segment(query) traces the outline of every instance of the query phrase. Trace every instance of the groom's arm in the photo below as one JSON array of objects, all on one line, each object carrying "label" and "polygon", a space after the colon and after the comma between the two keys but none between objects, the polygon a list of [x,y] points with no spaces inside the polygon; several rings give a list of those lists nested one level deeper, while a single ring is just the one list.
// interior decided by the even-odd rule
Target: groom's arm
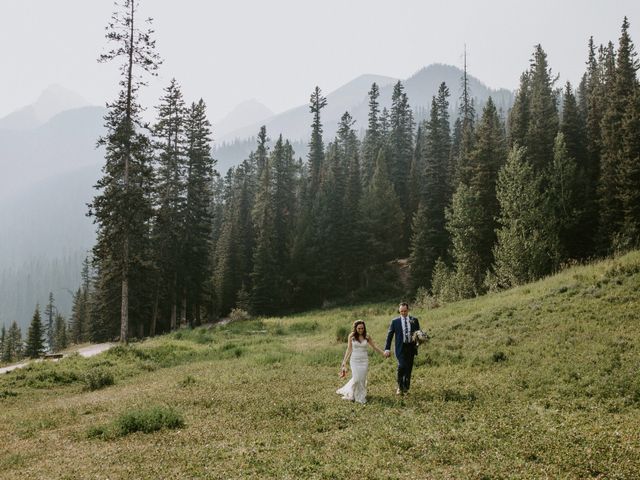
[{"label": "groom's arm", "polygon": [[393,324],[393,320],[392,320],[389,327],[386,340],[385,347],[385,351],[390,351],[391,343],[393,338],[394,332]]}]

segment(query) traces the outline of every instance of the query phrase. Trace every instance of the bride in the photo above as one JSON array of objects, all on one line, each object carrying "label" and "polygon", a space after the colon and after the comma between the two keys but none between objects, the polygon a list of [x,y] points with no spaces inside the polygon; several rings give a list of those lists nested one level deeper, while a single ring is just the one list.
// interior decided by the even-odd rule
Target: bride
[{"label": "bride", "polygon": [[340,376],[342,379],[346,374],[346,363],[350,358],[350,364],[352,373],[352,377],[346,385],[336,391],[343,399],[357,402],[362,404],[366,403],[366,394],[368,363],[368,346],[370,346],[377,352],[384,356],[384,352],[380,348],[376,346],[371,337],[367,335],[365,322],[361,320],[356,320],[353,325],[353,331],[349,334],[348,341],[348,346],[341,365]]}]

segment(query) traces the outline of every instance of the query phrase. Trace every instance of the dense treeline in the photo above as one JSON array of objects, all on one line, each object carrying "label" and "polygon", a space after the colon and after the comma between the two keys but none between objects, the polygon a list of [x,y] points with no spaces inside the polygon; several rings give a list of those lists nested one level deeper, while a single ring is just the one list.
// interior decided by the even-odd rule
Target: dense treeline
[{"label": "dense treeline", "polygon": [[245,160],[222,176],[217,174],[209,146],[212,134],[203,101],[186,105],[177,81],[172,80],[158,106],[156,123],[146,130],[140,121],[137,97],[142,72],[152,74],[159,64],[150,32],[137,30],[136,3],[127,0],[115,15],[108,38],[117,44],[107,59],[123,56],[121,93],[106,117],[106,161],[91,212],[98,227],[98,240],[93,252],[93,273],[85,272],[70,321],[73,341],[150,335],[226,315],[235,307],[257,314],[273,314],[317,306],[342,299],[357,300],[398,289],[398,259],[409,259],[411,283],[401,287],[405,293],[427,292],[444,300],[464,298],[534,280],[558,269],[563,264],[638,246],[640,235],[640,97],[637,56],[624,19],[618,46],[589,43],[587,69],[579,86],[557,86],[543,48],[536,45],[529,69],[523,73],[514,106],[505,119],[490,99],[477,113],[465,73],[458,110],[451,119],[449,88],[443,82],[425,120],[417,122],[401,81],[394,86],[391,109],[379,109],[379,89],[374,83],[369,92],[369,116],[364,137],[359,138],[350,112],[343,113],[336,138],[324,139],[322,112],[327,100],[316,86],[310,97],[310,146],[305,161],[297,157],[290,142],[279,136],[271,143],[264,127],[257,133],[255,149]]}]

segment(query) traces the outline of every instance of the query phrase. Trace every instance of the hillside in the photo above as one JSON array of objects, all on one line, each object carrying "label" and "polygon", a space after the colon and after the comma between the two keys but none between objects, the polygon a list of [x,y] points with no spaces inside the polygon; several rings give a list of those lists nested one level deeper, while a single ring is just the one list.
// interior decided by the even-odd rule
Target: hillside
[{"label": "hillside", "polygon": [[0,376],[0,477],[7,478],[345,478],[357,471],[360,478],[635,478],[640,468],[640,302],[640,251],[624,257],[570,269],[539,282],[508,291],[429,310],[415,307],[413,313],[434,337],[417,358],[411,395],[398,398],[394,393],[395,361],[370,356],[368,405],[362,406],[340,400],[333,391],[343,383],[336,375],[345,347],[335,337],[356,318],[366,319],[369,331],[380,345],[395,309],[393,304],[362,305],[283,318],[233,322],[224,326],[187,330],[114,350],[91,359],[71,358],[56,364],[41,364]]}]

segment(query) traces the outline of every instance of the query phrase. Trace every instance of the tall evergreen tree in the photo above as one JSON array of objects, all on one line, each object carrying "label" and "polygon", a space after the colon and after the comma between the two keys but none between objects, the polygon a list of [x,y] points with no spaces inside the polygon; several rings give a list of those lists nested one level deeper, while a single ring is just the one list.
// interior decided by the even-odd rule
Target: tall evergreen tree
[{"label": "tall evergreen tree", "polygon": [[459,135],[459,146],[454,153],[452,148],[452,156],[454,157],[451,162],[452,171],[450,175],[452,179],[452,186],[454,190],[461,181],[468,185],[470,181],[470,173],[469,171],[470,157],[473,151],[475,143],[475,109],[473,100],[471,94],[467,72],[466,57],[466,50],[465,52],[461,94],[460,98],[459,117]]},{"label": "tall evergreen tree", "polygon": [[[122,57],[120,85],[122,89],[116,101],[109,105],[105,120],[106,134],[98,141],[105,149],[105,164],[102,177],[95,186],[99,191],[90,207],[90,212],[98,226],[97,242],[94,248],[94,260],[98,266],[98,272],[102,277],[100,282],[102,303],[101,314],[105,315],[105,323],[114,317],[120,319],[120,341],[126,343],[129,335],[130,313],[136,322],[142,322],[145,315],[143,305],[147,302],[142,294],[144,277],[149,263],[149,223],[152,213],[150,197],[151,173],[149,139],[140,131],[140,106],[137,100],[137,92],[142,83],[139,79],[142,71],[153,75],[159,64],[159,58],[155,52],[150,30],[139,30],[138,3],[134,0],[123,0],[112,17],[107,28],[106,38],[116,44],[113,49],[100,57],[100,61],[110,61]],[[120,283],[119,303],[113,300],[114,283]],[[130,286],[135,296],[135,308],[130,308]],[[119,316],[112,308],[119,304]]]},{"label": "tall evergreen tree", "polygon": [[4,362],[9,362],[22,358],[23,345],[21,329],[17,325],[16,321],[13,321],[9,329],[8,329],[3,347],[2,356],[0,360]]},{"label": "tall evergreen tree", "polygon": [[7,337],[6,332],[6,328],[4,324],[3,323],[0,333],[0,362],[3,362],[4,352],[4,351],[6,344]]},{"label": "tall evergreen tree", "polygon": [[470,156],[470,173],[469,186],[477,195],[482,209],[477,213],[483,215],[478,220],[479,235],[478,252],[481,272],[486,272],[493,262],[493,247],[496,241],[497,219],[500,209],[496,194],[496,187],[499,171],[506,161],[507,154],[505,134],[503,124],[491,96],[485,105],[482,115],[477,127],[475,146]]},{"label": "tall evergreen tree", "polygon": [[451,255],[453,261],[455,274],[453,278],[455,298],[470,298],[481,293],[485,272],[486,259],[482,258],[486,214],[483,210],[483,206],[479,193],[474,186],[468,186],[462,181],[453,195],[451,207],[446,210],[447,229],[451,236],[452,251]]},{"label": "tall evergreen tree", "polygon": [[559,242],[560,261],[569,258],[575,258],[575,252],[579,251],[580,233],[578,228],[581,215],[577,194],[578,188],[578,177],[576,171],[576,162],[569,154],[564,135],[561,131],[556,138],[554,149],[554,158],[547,174],[548,182],[548,187],[545,193],[547,203],[549,224],[553,231],[552,235],[557,235]]},{"label": "tall evergreen tree", "polygon": [[211,207],[215,160],[211,157],[211,133],[210,124],[206,116],[206,105],[201,98],[198,103],[192,103],[187,119],[186,125],[187,163],[186,182],[185,229],[182,247],[185,277],[184,282],[185,288],[184,299],[190,312],[190,324],[201,324],[200,314],[204,299],[206,279],[210,276],[209,262],[203,260],[209,255],[212,232],[212,214]]},{"label": "tall evergreen tree", "polygon": [[27,358],[38,358],[45,350],[45,340],[44,338],[45,334],[40,315],[39,306],[36,306],[28,332],[24,353]]},{"label": "tall evergreen tree", "polygon": [[547,62],[547,56],[540,45],[536,45],[530,69],[529,118],[525,141],[522,145],[526,147],[526,155],[532,166],[538,171],[544,170],[553,160],[554,141],[558,131],[559,121],[556,95],[554,91],[554,84],[555,80],[552,76],[551,70]]},{"label": "tall evergreen tree", "polygon": [[[157,270],[157,277],[155,289],[155,302],[159,302],[161,295],[165,299],[161,303],[160,311],[170,311],[169,325],[172,330],[177,327],[178,308],[184,281],[184,263],[181,254],[185,236],[186,184],[186,140],[185,135],[186,109],[181,90],[175,79],[172,79],[158,107],[158,118],[153,130],[157,155],[157,169],[154,193],[156,210],[152,232],[153,255]],[[149,333],[154,334],[158,305],[154,305],[154,313]]]},{"label": "tall evergreen tree", "polygon": [[[622,198],[626,195],[621,192],[621,176],[618,168],[625,160],[625,140],[623,119],[628,118],[625,126],[633,133],[634,99],[638,86],[636,75],[638,68],[637,54],[629,33],[629,22],[625,16],[612,74],[613,53],[607,54],[605,71],[610,83],[608,102],[602,121],[602,150],[600,180],[598,187],[600,214],[600,240],[604,248],[623,246],[628,243],[625,237],[637,235],[631,231],[627,234],[622,233],[626,223]],[[628,165],[624,170],[630,170]],[[636,184],[632,189],[638,189]],[[609,52],[613,49],[610,45]]]},{"label": "tall evergreen tree", "polygon": [[322,133],[321,111],[327,104],[326,98],[322,94],[318,86],[316,87],[310,98],[310,110],[313,116],[311,128],[311,138],[306,169],[307,175],[303,186],[300,213],[297,224],[292,254],[294,269],[295,297],[294,303],[297,307],[318,304],[322,299],[324,293],[318,284],[324,274],[320,269],[319,258],[321,247],[318,238],[318,232],[319,219],[317,215],[320,204],[318,200],[318,195],[322,181],[321,177],[324,170],[325,154]]},{"label": "tall evergreen tree", "polygon": [[365,135],[362,146],[362,158],[363,180],[364,185],[368,185],[373,175],[375,169],[378,152],[381,147],[382,141],[382,135],[380,123],[380,108],[378,100],[379,96],[379,86],[374,82],[368,94],[369,99],[368,104],[369,108],[367,129]]},{"label": "tall evergreen tree", "polygon": [[403,231],[403,250],[408,246],[410,226],[410,219],[407,215],[409,211],[409,176],[414,149],[414,141],[413,136],[414,124],[413,115],[402,83],[398,81],[394,87],[392,95],[392,104],[390,114],[390,129],[387,142],[388,154],[387,160],[390,178],[393,184],[405,217],[405,223]]},{"label": "tall evergreen tree", "polygon": [[252,213],[255,194],[255,171],[254,154],[250,158],[234,169],[230,169],[226,179],[225,205],[224,209],[222,227],[215,251],[215,266],[213,270],[213,283],[217,300],[217,308],[220,314],[227,314],[236,304],[238,294],[242,289],[246,292],[251,291],[251,273],[253,269],[253,252],[255,241]]},{"label": "tall evergreen tree", "polygon": [[59,312],[56,316],[54,326],[54,331],[52,351],[56,352],[64,349],[68,346],[67,327],[66,322],[63,316]]},{"label": "tall evergreen tree", "polygon": [[619,169],[619,199],[622,206],[623,216],[623,223],[618,242],[622,248],[637,248],[640,244],[640,111],[640,88],[637,87],[622,120],[623,140],[622,160]]},{"label": "tall evergreen tree", "polygon": [[433,98],[431,109],[430,119],[426,126],[425,157],[424,163],[425,167],[423,191],[421,203],[416,214],[422,217],[413,219],[413,231],[410,261],[414,289],[423,286],[430,287],[433,269],[438,258],[447,258],[449,246],[449,239],[445,223],[445,210],[451,199],[451,187],[449,173],[449,165],[451,145],[448,106],[449,90],[443,82],[439,89],[438,96]]},{"label": "tall evergreen tree", "polygon": [[281,134],[271,153],[263,170],[254,207],[254,221],[256,236],[256,245],[254,251],[254,263],[252,277],[251,303],[253,310],[260,314],[271,313],[288,308],[291,301],[290,281],[291,263],[291,253],[296,205],[295,191],[296,177],[296,167],[293,157],[293,151],[289,142],[284,143]]},{"label": "tall evergreen tree", "polygon": [[526,160],[523,148],[513,147],[509,153],[507,162],[500,171],[497,186],[497,196],[500,206],[499,226],[494,254],[495,261],[493,269],[495,274],[495,282],[498,287],[507,288],[535,280],[550,272],[557,263],[558,240],[553,234],[553,230],[549,228],[545,200],[540,187],[541,175],[535,172],[533,166]]},{"label": "tall evergreen tree", "polygon": [[310,98],[310,110],[313,116],[311,138],[309,145],[308,164],[309,162],[309,193],[310,203],[312,203],[320,187],[322,167],[324,162],[324,145],[322,137],[323,129],[321,119],[321,111],[327,104],[326,97],[323,96],[320,88],[316,86]]},{"label": "tall evergreen tree", "polygon": [[390,180],[384,150],[380,150],[375,171],[370,185],[363,195],[361,205],[361,222],[367,256],[369,265],[378,265],[396,258],[400,251],[402,243],[403,214],[398,197]]},{"label": "tall evergreen tree", "polygon": [[55,329],[54,320],[57,310],[55,306],[53,294],[51,291],[48,298],[48,302],[43,313],[46,319],[45,333],[46,337],[47,347],[50,351],[53,347],[54,343]]}]

